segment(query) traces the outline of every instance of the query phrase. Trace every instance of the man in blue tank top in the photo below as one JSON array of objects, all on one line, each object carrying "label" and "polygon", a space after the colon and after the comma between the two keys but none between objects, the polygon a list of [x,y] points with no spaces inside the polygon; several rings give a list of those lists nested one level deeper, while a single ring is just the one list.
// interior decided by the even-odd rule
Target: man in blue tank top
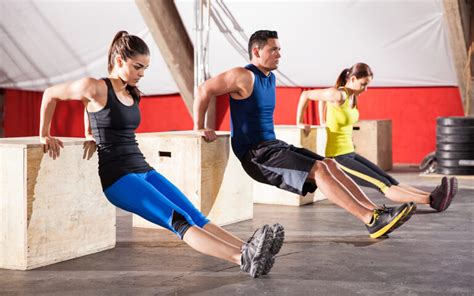
[{"label": "man in blue tank top", "polygon": [[280,57],[280,47],[277,32],[265,30],[254,32],[249,41],[248,50],[251,63],[247,66],[234,68],[208,80],[199,86],[194,105],[194,129],[209,141],[217,139],[214,130],[204,128],[204,118],[211,97],[226,94],[230,95],[232,149],[242,164],[244,170],[256,181],[271,185],[303,196],[319,188],[328,199],[340,206],[365,223],[372,238],[377,238],[392,231],[410,218],[415,208],[415,204],[407,203],[395,208],[379,207],[369,200],[360,188],[339,169],[333,160],[324,158],[304,148],[297,148],[275,138],[273,116],[276,99],[276,89],[275,76],[272,71],[277,69]]}]

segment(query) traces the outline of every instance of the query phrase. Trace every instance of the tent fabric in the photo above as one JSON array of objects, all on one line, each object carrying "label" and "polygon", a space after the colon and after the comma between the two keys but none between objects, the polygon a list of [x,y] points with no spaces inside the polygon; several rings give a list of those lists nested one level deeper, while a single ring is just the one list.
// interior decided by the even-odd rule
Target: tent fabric
[{"label": "tent fabric", "polygon": [[[318,87],[334,85],[336,79],[342,70],[358,62],[369,63],[375,75],[372,86],[393,86],[397,87],[426,86],[454,86],[458,84],[452,59],[441,0],[387,1],[369,0],[365,1],[223,1],[212,1],[212,18],[215,24],[210,32],[209,54],[211,75],[215,75],[227,69],[248,64],[247,47],[247,40],[254,31],[261,29],[278,30],[282,56],[279,67],[282,75],[277,74],[281,86]],[[192,28],[192,16],[189,2],[186,7],[181,7],[180,12],[187,28]]]},{"label": "tent fabric", "polygon": [[144,39],[151,49],[151,64],[139,86],[142,91],[147,94],[165,94],[178,92],[176,85],[139,11],[134,1],[7,1],[0,1],[0,38],[1,42],[0,51],[0,87],[34,90],[43,90],[51,85],[88,76],[99,78],[107,76],[107,53],[115,33],[121,30],[125,30]]},{"label": "tent fabric", "polygon": [[[375,73],[373,86],[456,86],[457,82],[447,38],[447,27],[444,20],[441,0],[391,1],[241,1],[226,1],[214,0],[212,6],[212,18],[209,49],[211,75],[248,63],[246,50],[248,37],[257,29],[271,29],[279,31],[282,57],[277,75],[280,86],[314,87],[332,85],[342,69],[360,61],[368,63]],[[50,85],[86,76],[99,77],[106,76],[106,58],[109,45],[115,33],[121,29],[141,37],[149,44],[151,51],[151,65],[139,87],[147,94],[159,94],[176,93],[178,89],[133,0],[118,1],[23,1],[0,0],[0,87],[34,90],[43,90]],[[190,38],[194,40],[194,1],[175,1]]]}]

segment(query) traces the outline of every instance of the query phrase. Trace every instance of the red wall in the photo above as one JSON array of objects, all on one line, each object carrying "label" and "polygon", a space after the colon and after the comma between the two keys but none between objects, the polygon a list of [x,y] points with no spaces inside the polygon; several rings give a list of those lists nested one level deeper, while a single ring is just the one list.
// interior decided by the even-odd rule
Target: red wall
[{"label": "red wall", "polygon": [[[142,117],[140,126],[136,132],[148,132],[192,129],[193,125],[192,120],[179,94],[169,95],[143,97],[140,106]],[[5,92],[4,115],[4,137],[36,136],[39,132],[39,119],[42,93],[38,92],[11,90],[7,89]],[[81,102],[77,101],[58,102],[51,127],[51,133],[57,136],[84,137],[83,116],[83,112],[84,108]]]},{"label": "red wall", "polygon": [[[360,119],[392,119],[392,140],[393,162],[398,163],[419,163],[424,156],[435,149],[436,135],[436,116],[463,116],[463,111],[459,92],[457,87],[418,87],[416,88],[371,88],[360,97],[358,102],[360,113]],[[275,113],[275,124],[296,124],[296,110],[299,97],[303,88],[292,88],[278,87],[277,92],[277,101]],[[223,130],[229,130],[229,120],[228,99],[218,98],[217,113],[217,128]],[[317,103],[311,102],[306,115],[306,121],[310,124],[318,124],[317,111]]]},{"label": "red wall", "polygon": [[[417,88],[371,88],[359,98],[359,106],[361,119],[392,119],[393,151],[393,159],[395,163],[418,163],[428,153],[435,149],[436,117],[441,116],[462,116],[463,112],[458,87],[419,87]],[[185,107],[179,95],[168,95],[164,96],[148,96],[143,98],[140,107],[142,114],[142,122],[137,132],[147,132],[192,129],[192,120]],[[4,115],[4,137],[27,136],[38,135],[41,93],[15,90],[5,90]],[[60,102],[55,113],[52,128],[52,135],[83,137],[83,105],[79,102]],[[277,92],[277,103],[275,113],[275,124],[295,124],[296,107],[302,88],[292,88],[278,87]],[[229,103],[226,95],[218,98],[216,109],[216,127],[221,130],[229,130]],[[306,116],[307,122],[311,124],[317,124],[317,104],[312,103]]]}]

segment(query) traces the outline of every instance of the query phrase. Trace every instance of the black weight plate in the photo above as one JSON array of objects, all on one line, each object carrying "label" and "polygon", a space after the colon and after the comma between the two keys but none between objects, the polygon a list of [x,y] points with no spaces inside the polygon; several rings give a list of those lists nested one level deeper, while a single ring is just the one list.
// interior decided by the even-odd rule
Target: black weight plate
[{"label": "black weight plate", "polygon": [[461,135],[474,135],[474,126],[468,126],[470,127],[464,126],[460,126],[462,127],[456,126],[437,126],[437,127],[436,131],[439,136],[439,134],[448,135],[456,134]]},{"label": "black weight plate", "polygon": [[474,135],[448,135],[438,134],[436,138],[438,144],[439,143],[471,143],[473,146],[474,144]]},{"label": "black weight plate", "polygon": [[474,167],[450,167],[452,168],[440,167],[438,165],[437,169],[437,173],[441,174],[450,175],[474,175]]},{"label": "black weight plate", "polygon": [[470,151],[458,151],[452,152],[454,151],[449,151],[437,150],[436,153],[436,158],[439,159],[474,159],[474,152]]},{"label": "black weight plate", "polygon": [[438,150],[451,151],[474,151],[474,143],[438,143],[436,146],[437,151]]},{"label": "black weight plate", "polygon": [[437,162],[438,166],[447,167],[459,167],[459,159],[445,159],[437,158]]},{"label": "black weight plate", "polygon": [[468,117],[457,116],[453,117],[438,117],[437,120],[437,125],[440,126],[474,126],[474,117]]},{"label": "black weight plate", "polygon": [[463,159],[459,160],[459,165],[462,166],[470,166],[474,167],[474,160],[468,160]]}]

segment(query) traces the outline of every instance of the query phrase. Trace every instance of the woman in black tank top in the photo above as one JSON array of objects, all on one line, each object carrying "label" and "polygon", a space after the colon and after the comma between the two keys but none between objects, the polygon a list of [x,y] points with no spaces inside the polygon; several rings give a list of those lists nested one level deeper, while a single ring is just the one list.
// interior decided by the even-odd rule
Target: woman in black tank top
[{"label": "woman in black tank top", "polygon": [[237,237],[211,222],[168,180],[149,166],[139,148],[135,138],[135,130],[140,122],[140,114],[138,106],[141,94],[137,85],[149,63],[149,49],[143,40],[124,31],[120,31],[116,35],[109,49],[108,62],[108,78],[98,79],[86,78],[53,86],[45,90],[41,108],[40,139],[45,151],[54,159],[60,156],[60,150],[63,146],[61,140],[50,135],[50,126],[57,100],[81,100],[86,107],[86,137],[84,157],[89,159],[97,148],[99,160],[99,174],[105,195],[110,202],[118,207],[136,214],[173,232],[193,248],[202,253],[227,260],[241,266],[242,270],[255,277],[268,273],[273,265],[275,255],[281,247],[284,234],[283,227],[277,224],[272,227],[265,225],[260,229],[245,243]]}]

